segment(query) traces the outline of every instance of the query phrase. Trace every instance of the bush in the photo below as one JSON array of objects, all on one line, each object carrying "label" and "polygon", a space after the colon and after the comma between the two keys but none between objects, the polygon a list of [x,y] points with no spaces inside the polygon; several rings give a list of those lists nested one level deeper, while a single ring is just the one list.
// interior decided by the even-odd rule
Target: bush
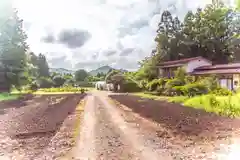
[{"label": "bush", "polygon": [[176,86],[181,86],[185,85],[185,82],[180,79],[176,78],[171,79],[167,80],[166,84],[166,88],[172,88]]},{"label": "bush", "polygon": [[153,91],[160,90],[160,88],[164,88],[165,82],[166,84],[166,79],[160,78],[162,79],[155,79],[148,83],[147,86],[147,87],[149,91]]},{"label": "bush", "polygon": [[211,90],[211,94],[213,94],[217,96],[228,96],[233,95],[233,92],[225,88],[220,88],[220,87],[216,89],[212,91]]},{"label": "bush", "polygon": [[183,94],[189,97],[192,97],[198,95],[206,94],[208,93],[208,89],[204,84],[198,83],[190,83],[192,84],[188,84],[182,87],[181,90]]},{"label": "bush", "polygon": [[38,87],[37,83],[36,82],[32,82],[30,85],[29,89],[33,91],[37,91]]},{"label": "bush", "polygon": [[39,91],[48,92],[79,92],[84,93],[85,91],[86,90],[82,88],[70,87],[62,87],[60,88],[44,88],[39,90]]},{"label": "bush", "polygon": [[207,87],[209,91],[212,91],[218,88],[219,88],[218,78],[215,76],[210,76],[208,77],[204,77],[199,80],[199,83],[201,83],[205,85]]},{"label": "bush", "polygon": [[94,87],[93,83],[91,83],[84,81],[79,81],[81,82],[76,82],[76,86],[81,87]]},{"label": "bush", "polygon": [[53,79],[54,87],[61,87],[65,82],[66,81],[63,77],[59,76],[55,76]]},{"label": "bush", "polygon": [[191,107],[197,108],[201,108],[207,111],[208,112],[213,112],[219,115],[231,117],[235,117],[240,116],[240,101],[239,97],[235,96],[221,97],[219,98],[215,96],[217,95],[209,94],[211,95],[207,95],[197,96],[189,99],[184,102],[184,105]]},{"label": "bush", "polygon": [[41,79],[40,77],[38,81],[37,79],[37,84],[39,87],[40,88],[49,88],[53,86],[54,84],[52,80],[44,77],[41,77]]},{"label": "bush", "polygon": [[123,82],[122,87],[123,87],[122,90],[124,92],[137,92],[141,91],[141,88],[138,86],[139,85],[131,80],[127,80]]},{"label": "bush", "polygon": [[164,95],[169,96],[173,96],[178,95],[177,93],[178,91],[179,95],[181,95],[180,92],[180,86],[182,86],[186,83],[185,82],[177,78],[173,78],[175,79],[171,79],[167,80],[165,87],[165,89],[163,93]]}]

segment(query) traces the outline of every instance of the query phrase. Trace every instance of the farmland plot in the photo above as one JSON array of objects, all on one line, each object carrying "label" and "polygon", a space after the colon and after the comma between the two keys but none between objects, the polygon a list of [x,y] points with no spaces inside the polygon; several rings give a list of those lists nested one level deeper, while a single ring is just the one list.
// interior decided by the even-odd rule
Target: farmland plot
[{"label": "farmland plot", "polygon": [[82,94],[73,94],[69,95],[49,95],[37,96],[25,99],[18,100],[6,102],[2,102],[0,105],[0,155],[8,156],[11,159],[23,160],[38,159],[47,159],[51,160],[66,154],[69,149],[73,146],[73,136],[74,124],[77,119],[75,112],[76,107],[80,100],[85,96]]}]

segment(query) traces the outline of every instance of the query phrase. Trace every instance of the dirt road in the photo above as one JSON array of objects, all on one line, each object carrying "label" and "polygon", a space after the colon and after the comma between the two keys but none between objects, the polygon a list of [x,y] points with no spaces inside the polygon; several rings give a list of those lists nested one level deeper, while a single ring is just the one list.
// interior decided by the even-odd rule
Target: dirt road
[{"label": "dirt road", "polygon": [[[240,152],[238,136],[240,132],[240,120],[225,118],[190,108],[157,101],[143,99],[126,95],[110,95],[106,92],[96,91],[92,91],[85,99],[85,106],[80,118],[76,118],[75,110],[77,105],[84,96],[78,95],[69,95],[41,96],[19,102],[13,102],[5,104],[0,104],[0,160],[7,156],[7,160],[63,160],[73,159],[78,160],[161,160],[195,160],[210,159],[233,160],[238,157]],[[79,137],[76,144],[72,142],[76,119],[81,119],[80,125]]]},{"label": "dirt road", "polygon": [[[230,137],[221,135],[222,136],[215,139],[212,137],[203,138],[200,134],[195,136],[173,132],[171,129],[164,126],[151,120],[152,115],[149,115],[150,118],[144,117],[137,113],[129,107],[124,106],[113,100],[117,97],[111,96],[114,99],[110,99],[105,92],[95,92],[91,95],[89,95],[87,105],[85,106],[86,116],[85,121],[81,135],[82,136],[76,149],[73,155],[74,158],[83,160],[87,159],[96,160],[144,160],[149,159],[154,160],[165,159],[163,160],[179,159],[190,160],[194,159],[198,160],[203,159],[220,159],[229,160],[229,155],[233,154],[230,150],[232,141]],[[235,150],[234,157],[239,150],[240,149]],[[133,106],[136,107],[145,107],[143,106]]]}]

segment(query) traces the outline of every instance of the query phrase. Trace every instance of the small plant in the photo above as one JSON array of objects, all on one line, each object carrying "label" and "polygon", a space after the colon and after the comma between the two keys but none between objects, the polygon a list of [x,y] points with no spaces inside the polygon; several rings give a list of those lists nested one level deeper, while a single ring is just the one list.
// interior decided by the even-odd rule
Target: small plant
[{"label": "small plant", "polygon": [[217,88],[211,92],[213,94],[219,96],[228,96],[233,95],[233,92],[225,88],[221,88],[219,87]]}]

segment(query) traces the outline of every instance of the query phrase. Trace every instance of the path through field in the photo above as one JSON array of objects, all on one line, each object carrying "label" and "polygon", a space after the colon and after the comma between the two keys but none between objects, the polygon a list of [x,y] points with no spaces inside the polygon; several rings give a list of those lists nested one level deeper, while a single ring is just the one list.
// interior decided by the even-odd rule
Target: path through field
[{"label": "path through field", "polygon": [[[197,160],[208,159],[233,160],[239,157],[240,150],[239,147],[240,120],[225,118],[190,108],[158,101],[149,100],[123,94],[112,94],[102,91],[93,91],[85,97],[84,113],[83,111],[80,117],[76,117],[75,110],[78,103],[83,97],[83,95],[61,95],[41,96],[18,102],[12,102],[8,104],[0,104],[0,159],[4,159],[3,157],[14,160],[63,160],[73,159],[78,160],[163,160]],[[77,144],[73,143],[73,134],[77,118],[81,119],[79,135],[77,138]]]},{"label": "path through field", "polygon": [[[199,132],[197,127],[202,127],[195,124],[185,124],[186,128],[182,128],[182,132],[177,133],[163,124],[152,120],[152,114],[157,114],[160,112],[153,113],[155,112],[148,113],[149,118],[143,116],[135,111],[134,112],[134,107],[143,108],[147,106],[137,106],[137,104],[132,103],[133,107],[121,105],[119,102],[123,103],[132,100],[131,96],[124,96],[125,100],[121,95],[114,95],[110,96],[112,99],[108,97],[106,92],[93,92],[92,95],[89,95],[87,104],[85,107],[85,119],[78,146],[74,151],[73,158],[83,160],[87,159],[94,160],[144,160],[149,159],[154,160],[165,159],[163,160],[180,159],[198,160],[203,159],[215,159],[230,160],[235,159],[239,149],[235,147],[234,153],[230,151],[233,142],[229,132],[231,128],[219,125],[215,128],[216,134],[210,134],[211,124],[209,124],[209,131],[207,131],[207,125],[202,132]],[[207,122],[212,115],[203,115]],[[228,122],[226,119],[226,125],[230,127],[233,122]],[[234,130],[239,134],[238,124]],[[182,114],[181,111],[176,113],[172,113],[173,117],[176,114]],[[180,126],[182,122],[179,118],[179,122],[175,122]],[[175,120],[165,119],[169,123]],[[192,125],[192,129],[188,129],[189,125]],[[185,113],[186,119],[190,117]],[[220,123],[217,120],[212,123]],[[170,114],[163,110],[163,113]],[[195,112],[187,114],[195,114]],[[151,105],[146,107],[153,107]],[[190,118],[189,122],[192,123]],[[159,116],[163,116],[160,113]]]}]

